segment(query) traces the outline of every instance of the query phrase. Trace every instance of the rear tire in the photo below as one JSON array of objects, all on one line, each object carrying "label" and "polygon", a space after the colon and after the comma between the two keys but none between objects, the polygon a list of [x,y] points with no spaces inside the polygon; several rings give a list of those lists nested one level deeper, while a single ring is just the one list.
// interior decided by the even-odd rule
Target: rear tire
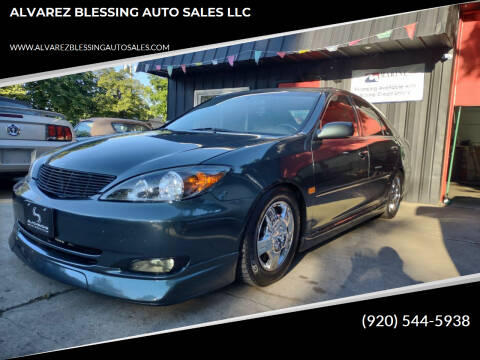
[{"label": "rear tire", "polygon": [[281,187],[270,190],[261,197],[248,222],[241,249],[238,271],[238,279],[250,285],[257,286],[267,286],[281,279],[288,270],[294,257],[299,242],[300,224],[300,210],[295,195],[286,188]]},{"label": "rear tire", "polygon": [[400,206],[400,203],[402,199],[403,179],[402,173],[398,171],[392,178],[391,182],[389,183],[389,187],[386,200],[386,207],[384,212],[381,217],[387,219],[391,219],[396,216]]}]

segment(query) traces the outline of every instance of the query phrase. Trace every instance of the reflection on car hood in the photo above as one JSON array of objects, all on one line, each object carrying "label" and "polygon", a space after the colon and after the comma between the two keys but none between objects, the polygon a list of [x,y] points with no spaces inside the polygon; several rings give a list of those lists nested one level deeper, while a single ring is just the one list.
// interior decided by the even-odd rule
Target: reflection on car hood
[{"label": "reflection on car hood", "polygon": [[211,158],[240,147],[249,146],[274,140],[273,139],[257,135],[203,132],[174,132],[167,130],[157,130],[148,132],[127,134],[105,137],[81,142],[55,153],[48,159],[47,163],[52,166],[74,170],[115,175],[132,175],[164,168],[187,165],[198,164]]}]

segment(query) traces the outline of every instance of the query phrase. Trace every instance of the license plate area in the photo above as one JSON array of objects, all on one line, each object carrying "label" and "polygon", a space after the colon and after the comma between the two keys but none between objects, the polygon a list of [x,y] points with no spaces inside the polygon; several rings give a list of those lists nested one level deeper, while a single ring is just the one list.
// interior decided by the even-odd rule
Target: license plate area
[{"label": "license plate area", "polygon": [[54,237],[54,228],[53,213],[53,209],[36,204],[32,202],[26,201],[24,204],[25,226],[31,231],[38,234],[52,238]]}]

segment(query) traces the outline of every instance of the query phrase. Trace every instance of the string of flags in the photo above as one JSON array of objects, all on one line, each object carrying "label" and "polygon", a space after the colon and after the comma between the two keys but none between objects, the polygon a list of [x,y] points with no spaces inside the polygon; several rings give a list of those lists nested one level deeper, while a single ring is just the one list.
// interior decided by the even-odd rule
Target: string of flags
[{"label": "string of flags", "polygon": [[[247,50],[239,52],[239,53],[207,61],[196,62],[187,64],[175,65],[166,65],[167,73],[171,77],[174,68],[181,68],[184,74],[187,72],[187,67],[207,65],[207,64],[218,65],[220,60],[227,60],[228,64],[232,67],[241,54],[254,52],[254,59],[257,66],[262,56],[269,54],[278,56],[283,59],[286,55],[297,54],[301,54],[310,52],[326,50],[330,52],[335,52],[341,47],[358,45],[357,44],[364,40],[375,37],[379,39],[389,39],[395,30],[404,29],[408,37],[412,40],[414,39],[416,28],[418,22],[398,27],[373,35],[347,42],[315,49],[307,49],[292,51],[275,51],[253,50]],[[159,71],[162,69],[162,65],[155,65],[155,70]],[[146,64],[144,71],[148,72],[151,64]]]}]

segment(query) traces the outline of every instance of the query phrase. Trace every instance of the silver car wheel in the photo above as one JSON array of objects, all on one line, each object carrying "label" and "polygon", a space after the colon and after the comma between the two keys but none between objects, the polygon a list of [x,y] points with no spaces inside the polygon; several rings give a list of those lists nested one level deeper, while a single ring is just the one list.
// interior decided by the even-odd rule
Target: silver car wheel
[{"label": "silver car wheel", "polygon": [[399,206],[400,201],[401,197],[401,181],[399,176],[396,176],[393,180],[391,186],[389,194],[389,198],[388,207],[390,212],[392,213],[396,212]]},{"label": "silver car wheel", "polygon": [[257,254],[259,262],[263,269],[267,271],[275,271],[281,266],[287,257],[292,246],[294,231],[294,220],[291,207],[286,201],[278,201],[269,206],[260,224],[257,237]]}]

